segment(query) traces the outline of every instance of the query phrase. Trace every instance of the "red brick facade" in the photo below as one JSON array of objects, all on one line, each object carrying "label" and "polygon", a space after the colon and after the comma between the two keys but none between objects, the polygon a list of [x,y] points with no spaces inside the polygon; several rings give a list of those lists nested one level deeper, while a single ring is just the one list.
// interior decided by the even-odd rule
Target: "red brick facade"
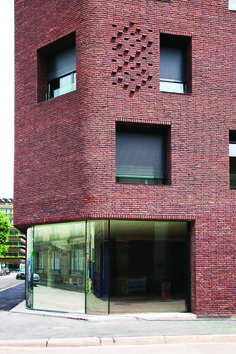
[{"label": "red brick facade", "polygon": [[[15,158],[14,225],[22,231],[33,225],[91,219],[111,219],[182,220],[191,221],[191,312],[201,315],[231,315],[235,313],[236,297],[236,265],[235,256],[236,234],[236,191],[229,186],[229,130],[236,130],[236,119],[233,110],[233,89],[235,85],[233,74],[235,55],[235,11],[228,11],[228,1],[172,0],[168,2],[153,0],[44,0],[15,0],[16,37]],[[115,129],[117,121],[171,126],[169,185],[120,184],[115,182]],[[42,68],[39,57],[40,49],[75,31],[77,90],[48,101],[42,99]],[[160,32],[190,37],[191,45],[187,60],[192,71],[187,73],[189,94],[160,92]]]}]

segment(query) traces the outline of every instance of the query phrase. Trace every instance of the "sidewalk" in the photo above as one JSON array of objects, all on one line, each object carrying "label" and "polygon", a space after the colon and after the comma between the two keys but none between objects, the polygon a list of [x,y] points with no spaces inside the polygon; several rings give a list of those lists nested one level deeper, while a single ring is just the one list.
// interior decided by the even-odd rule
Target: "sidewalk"
[{"label": "sidewalk", "polygon": [[197,318],[194,314],[188,313],[161,313],[136,314],[114,315],[83,315],[71,313],[59,313],[27,310],[24,301],[9,312],[0,311],[0,320],[4,325],[0,333],[0,347],[6,346],[17,347],[66,347],[87,346],[145,344],[195,343],[205,343],[234,342],[236,347],[236,318],[220,319],[222,318]]}]

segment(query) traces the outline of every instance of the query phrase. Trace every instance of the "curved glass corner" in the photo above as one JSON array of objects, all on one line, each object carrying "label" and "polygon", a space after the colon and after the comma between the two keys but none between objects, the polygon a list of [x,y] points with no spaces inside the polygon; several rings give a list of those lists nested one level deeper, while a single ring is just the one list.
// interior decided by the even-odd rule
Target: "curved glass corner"
[{"label": "curved glass corner", "polygon": [[85,313],[85,251],[86,221],[83,222],[56,224],[35,226],[33,236],[28,240],[31,248],[33,244],[33,259],[31,271],[33,274],[33,301],[29,298],[32,303],[31,308],[53,311],[68,312],[74,312]]},{"label": "curved glass corner", "polygon": [[190,311],[190,223],[183,221],[97,220],[35,226],[27,231],[27,262],[26,303],[28,308],[60,312],[70,312],[84,314],[104,314],[158,312],[177,312]]}]

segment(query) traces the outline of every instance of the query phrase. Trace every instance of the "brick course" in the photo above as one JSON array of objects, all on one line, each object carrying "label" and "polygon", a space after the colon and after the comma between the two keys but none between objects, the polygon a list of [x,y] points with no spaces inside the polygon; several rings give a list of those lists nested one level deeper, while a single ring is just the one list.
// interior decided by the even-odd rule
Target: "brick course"
[{"label": "brick course", "polygon": [[[16,38],[15,156],[14,225],[24,232],[31,225],[89,219],[121,219],[186,220],[191,221],[191,300],[192,312],[201,315],[231,315],[235,313],[236,295],[235,249],[236,239],[236,192],[229,187],[229,130],[236,130],[236,119],[233,110],[233,96],[235,85],[233,76],[235,32],[235,12],[228,10],[228,0],[212,1],[189,0],[164,2],[153,0],[72,0],[68,1],[56,0],[15,0]],[[171,125],[171,184],[158,186],[119,184],[115,183],[115,121]],[[42,101],[38,96],[40,70],[37,57],[38,49],[76,31],[76,61],[77,90],[48,101]],[[190,36],[192,43],[192,94],[160,93],[159,84],[160,33]],[[120,44],[126,50],[124,27],[128,28],[129,42],[133,27],[136,39],[146,33],[144,44],[150,42],[150,50],[145,47],[146,59],[142,59],[142,67],[146,67],[145,76],[146,82],[126,80],[127,87],[123,86],[127,70],[129,78],[140,72],[139,68],[132,69],[130,62],[124,69],[124,57],[118,65],[113,59],[119,60],[119,53],[118,32],[122,32]],[[117,71],[119,65],[123,65],[121,72]]]}]

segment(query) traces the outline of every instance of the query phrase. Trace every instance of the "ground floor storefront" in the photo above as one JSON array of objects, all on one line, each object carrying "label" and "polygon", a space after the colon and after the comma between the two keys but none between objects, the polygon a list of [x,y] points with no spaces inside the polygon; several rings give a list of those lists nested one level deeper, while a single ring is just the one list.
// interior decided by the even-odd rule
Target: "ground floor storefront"
[{"label": "ground floor storefront", "polygon": [[[191,275],[190,264],[190,223],[183,221],[146,221],[124,220],[94,220],[69,223],[34,226],[27,231],[27,307],[37,309],[95,314],[136,313],[147,312],[191,312],[190,279]],[[33,287],[33,273],[40,275],[40,282]]]}]

